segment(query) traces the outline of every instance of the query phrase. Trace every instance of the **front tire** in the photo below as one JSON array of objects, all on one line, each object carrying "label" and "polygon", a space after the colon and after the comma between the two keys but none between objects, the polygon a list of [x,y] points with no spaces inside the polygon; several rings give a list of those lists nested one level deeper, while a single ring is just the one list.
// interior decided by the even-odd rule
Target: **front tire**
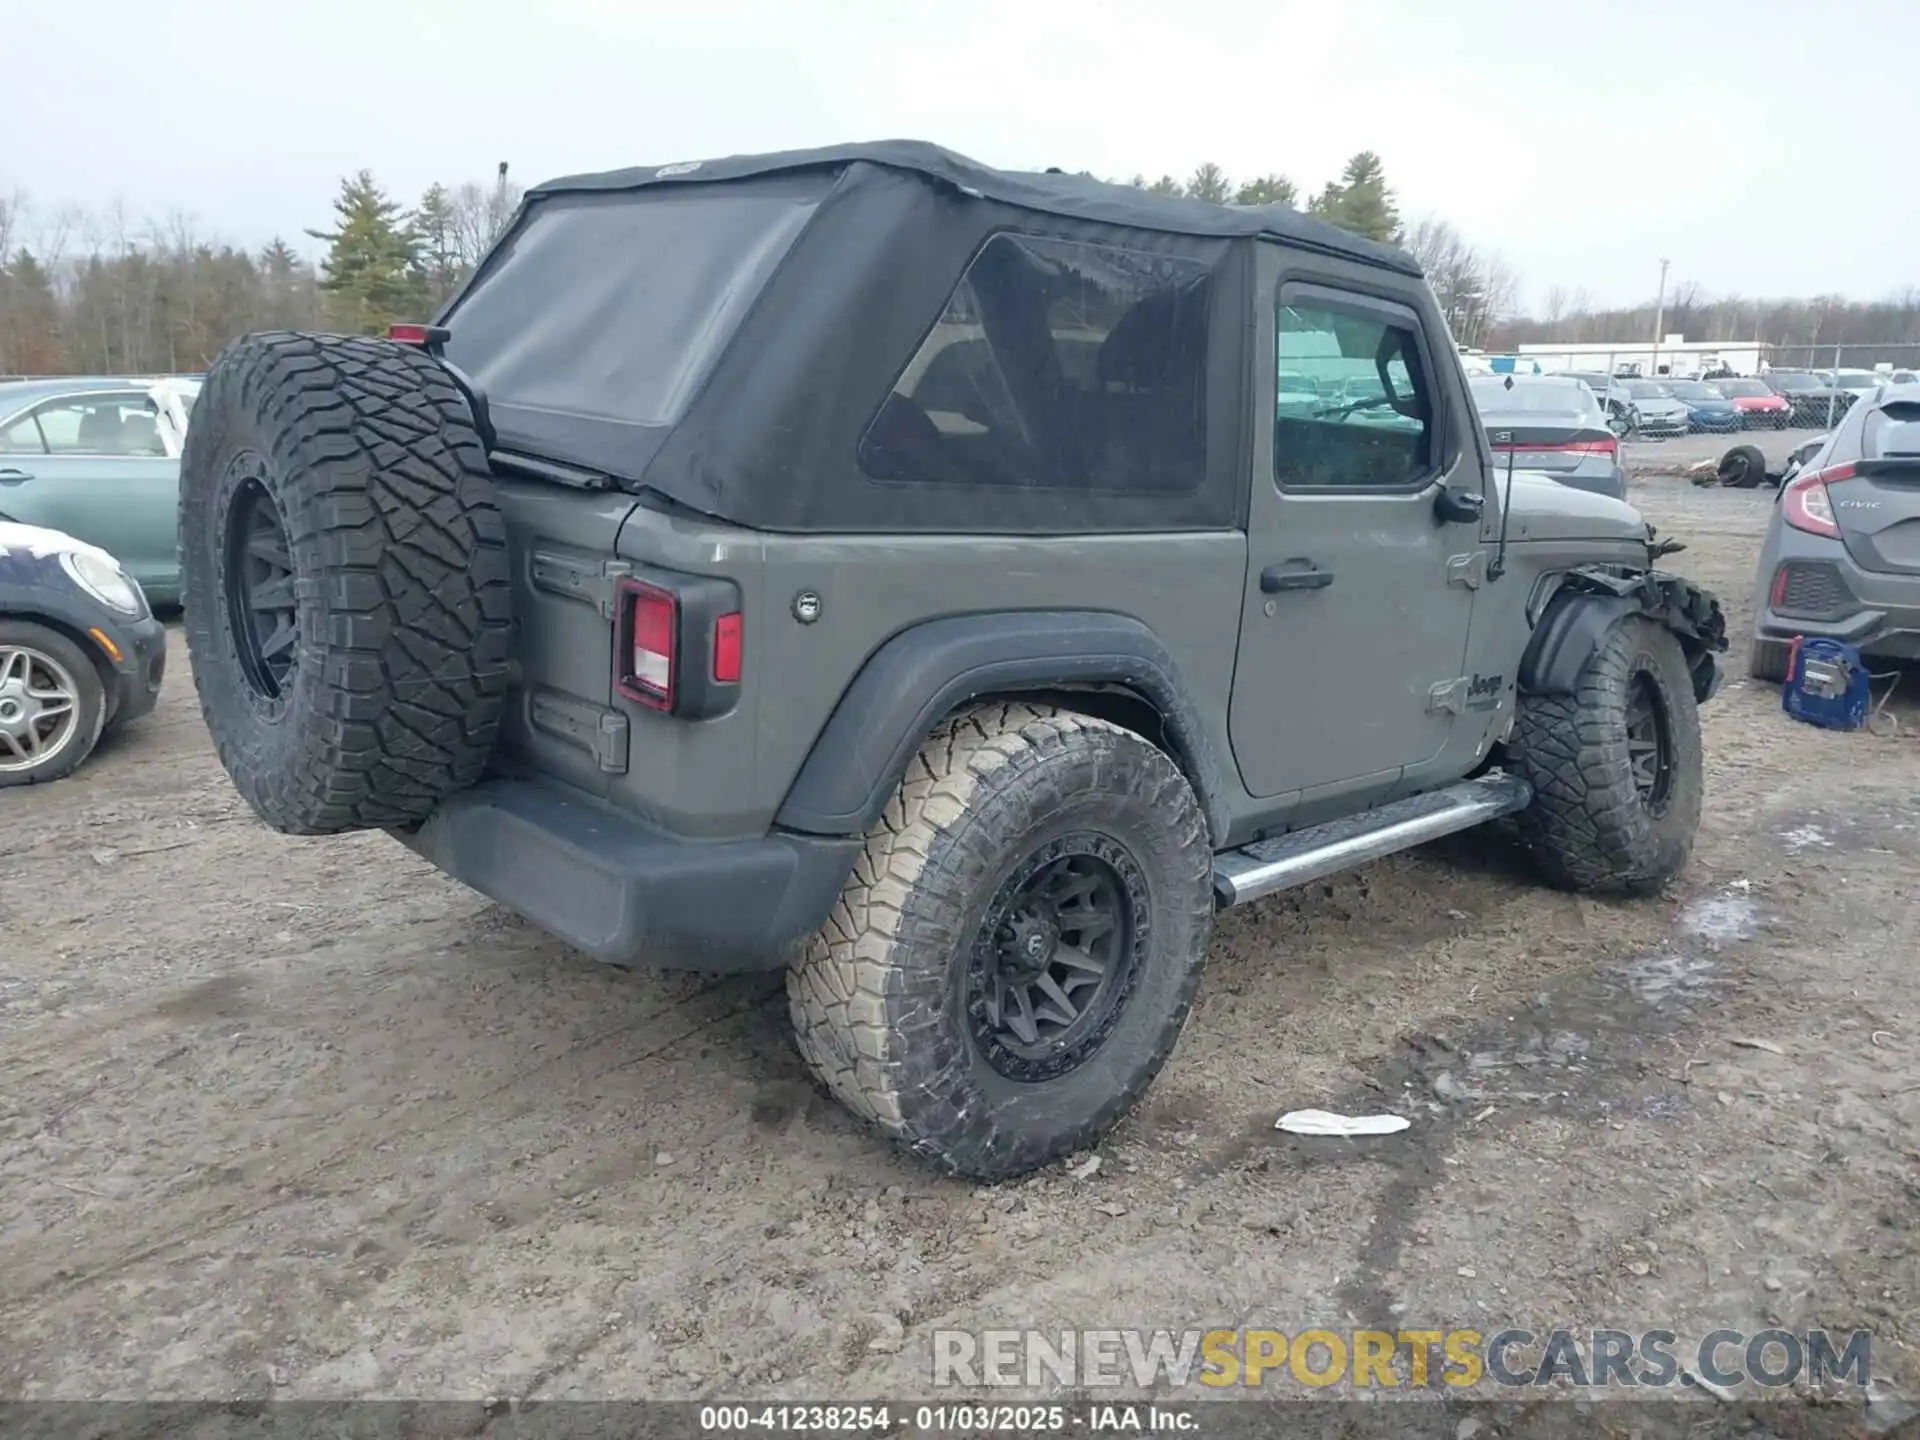
[{"label": "front tire", "polygon": [[103,730],[107,708],[105,690],[92,660],[64,635],[37,623],[0,619],[0,789],[54,781],[74,773],[93,751]]},{"label": "front tire", "polygon": [[856,1114],[936,1168],[986,1182],[1021,1174],[1083,1147],[1118,1122],[1158,1072],[1177,1041],[1202,973],[1213,912],[1210,835],[1189,783],[1168,757],[1134,733],[1078,713],[1017,703],[985,705],[948,718],[930,735],[869,839],[833,915],[788,976],[789,1003],[801,1054],[831,1093]]},{"label": "front tire", "polygon": [[1656,892],[1685,867],[1701,817],[1704,766],[1697,707],[1686,659],[1674,634],[1647,618],[1632,615],[1616,625],[1583,669],[1571,694],[1522,695],[1507,752],[1514,767],[1534,788],[1534,800],[1516,819],[1522,842],[1545,879],[1565,889],[1640,895]]}]

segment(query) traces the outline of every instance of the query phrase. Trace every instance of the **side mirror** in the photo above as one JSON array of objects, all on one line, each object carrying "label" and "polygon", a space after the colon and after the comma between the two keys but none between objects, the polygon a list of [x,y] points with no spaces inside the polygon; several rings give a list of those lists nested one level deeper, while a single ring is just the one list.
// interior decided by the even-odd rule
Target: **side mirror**
[{"label": "side mirror", "polygon": [[1443,488],[1435,496],[1434,511],[1437,519],[1442,523],[1474,523],[1479,521],[1485,509],[1485,496],[1477,491]]}]

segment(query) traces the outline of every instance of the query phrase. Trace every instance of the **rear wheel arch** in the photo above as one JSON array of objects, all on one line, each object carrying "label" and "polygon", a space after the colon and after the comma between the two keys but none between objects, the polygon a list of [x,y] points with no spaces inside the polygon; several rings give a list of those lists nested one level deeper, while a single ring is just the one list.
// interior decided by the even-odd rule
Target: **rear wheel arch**
[{"label": "rear wheel arch", "polygon": [[1108,612],[1028,611],[979,613],[923,622],[898,633],[874,651],[846,688],[784,799],[775,822],[787,829],[826,835],[863,835],[879,817],[919,746],[949,715],[983,700],[1021,700],[1064,706],[1138,734],[1171,756],[1195,791],[1216,845],[1228,831],[1222,772],[1172,655],[1148,626],[1133,617]]}]

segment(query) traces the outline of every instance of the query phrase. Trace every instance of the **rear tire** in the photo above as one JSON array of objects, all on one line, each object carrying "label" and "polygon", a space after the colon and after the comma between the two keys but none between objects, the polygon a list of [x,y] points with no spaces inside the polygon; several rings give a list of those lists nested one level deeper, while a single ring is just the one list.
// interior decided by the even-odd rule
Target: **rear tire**
[{"label": "rear tire", "polygon": [[1755,638],[1750,645],[1748,660],[1749,675],[1753,678],[1775,684],[1784,683],[1791,660],[1791,643]]},{"label": "rear tire", "polygon": [[193,676],[220,759],[249,805],[274,830],[304,836],[403,826],[423,820],[441,799],[479,779],[495,738],[506,694],[510,577],[503,522],[495,504],[484,452],[465,400],[444,370],[420,351],[378,340],[284,333],[243,336],[222,354],[203,385],[182,461],[180,524],[186,630]]},{"label": "rear tire", "polygon": [[1202,973],[1213,911],[1210,834],[1189,784],[1167,756],[1133,733],[1081,714],[1025,704],[989,704],[949,718],[931,734],[870,837],[832,917],[788,975],[789,1002],[801,1055],[836,1099],[918,1157],[945,1171],[989,1182],[1032,1170],[1088,1144],[1119,1120],[1155,1076],[1176,1043]]},{"label": "rear tire", "polygon": [[1655,893],[1684,868],[1700,819],[1704,770],[1697,706],[1686,658],[1672,633],[1645,617],[1631,616],[1617,624],[1585,666],[1571,695],[1522,695],[1508,749],[1510,763],[1534,788],[1534,801],[1516,817],[1522,842],[1546,880],[1565,889],[1623,894]]}]

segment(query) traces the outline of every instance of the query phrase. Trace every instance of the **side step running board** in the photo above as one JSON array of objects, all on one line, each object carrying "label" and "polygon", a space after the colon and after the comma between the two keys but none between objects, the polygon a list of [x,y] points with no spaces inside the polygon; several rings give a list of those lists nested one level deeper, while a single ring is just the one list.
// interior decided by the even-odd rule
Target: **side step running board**
[{"label": "side step running board", "polygon": [[1531,787],[1522,778],[1497,772],[1433,792],[1402,799],[1363,813],[1314,826],[1217,855],[1214,868],[1214,884],[1220,907],[1230,907],[1337,873],[1524,808],[1532,798]]}]

